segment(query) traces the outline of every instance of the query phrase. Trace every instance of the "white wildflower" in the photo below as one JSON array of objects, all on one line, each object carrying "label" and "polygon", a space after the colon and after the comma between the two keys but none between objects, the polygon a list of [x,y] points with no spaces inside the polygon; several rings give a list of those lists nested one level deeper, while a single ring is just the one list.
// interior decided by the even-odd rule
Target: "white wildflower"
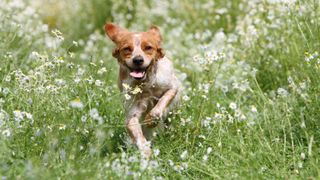
[{"label": "white wildflower", "polygon": [[234,116],[239,118],[240,116],[241,118],[242,113],[243,112],[239,109],[236,109],[234,115]]},{"label": "white wildflower", "polygon": [[80,100],[80,98],[79,100],[78,98],[73,100],[69,103],[70,107],[79,109],[83,109],[84,105],[83,104]]},{"label": "white wildflower", "polygon": [[86,122],[87,118],[87,116],[83,115],[81,118],[82,123],[83,122]]},{"label": "white wildflower", "polygon": [[130,100],[131,98],[132,97],[128,94],[125,94],[124,96],[126,100]]},{"label": "white wildflower", "polygon": [[142,93],[142,90],[137,86],[130,92],[135,95],[139,93]]},{"label": "white wildflower", "polygon": [[64,124],[59,124],[59,130],[65,130],[66,129],[66,125]]},{"label": "white wildflower", "polygon": [[69,54],[70,58],[74,58],[75,57],[75,53],[71,52],[67,53]]},{"label": "white wildflower", "polygon": [[19,122],[23,120],[24,119],[23,112],[20,111],[20,110],[17,110],[13,111],[13,114],[16,122]]},{"label": "white wildflower", "polygon": [[74,41],[73,40],[72,44],[77,47],[78,47],[78,42]]},{"label": "white wildflower", "polygon": [[251,107],[251,112],[256,113],[257,113],[257,109],[253,104]]},{"label": "white wildflower", "polygon": [[288,97],[289,96],[289,92],[283,88],[278,88],[277,90],[277,94],[281,97]]},{"label": "white wildflower", "polygon": [[62,79],[55,79],[55,84],[59,86],[62,86],[66,85],[66,81]]},{"label": "white wildflower", "polygon": [[96,80],[95,83],[95,85],[99,87],[103,85],[103,82],[99,80]]},{"label": "white wildflower", "polygon": [[172,160],[170,159],[169,158],[168,162],[170,166],[174,166],[174,164]]},{"label": "white wildflower", "polygon": [[7,136],[5,137],[10,137],[11,135],[11,131],[8,129],[6,129],[2,131],[2,135]]},{"label": "white wildflower", "polygon": [[158,149],[154,149],[154,154],[156,158],[160,153],[160,150]]},{"label": "white wildflower", "polygon": [[94,108],[90,110],[89,113],[90,117],[93,119],[97,119],[99,116],[98,110],[95,108]]},{"label": "white wildflower", "polygon": [[94,83],[95,81],[91,75],[90,77],[85,80],[89,83],[87,84],[91,84],[90,85]]},{"label": "white wildflower", "polygon": [[247,122],[247,126],[251,126],[255,125],[255,122],[251,120],[252,121]]},{"label": "white wildflower", "polygon": [[306,156],[305,153],[302,152],[300,155],[300,159],[303,160],[305,160]]},{"label": "white wildflower", "polygon": [[77,85],[80,81],[81,83],[81,79],[78,77],[77,76],[74,80],[74,81]]},{"label": "white wildflower", "polygon": [[237,109],[237,104],[235,102],[231,102],[229,105],[229,108],[233,110]]},{"label": "white wildflower", "polygon": [[25,117],[30,120],[33,120],[33,118],[32,114],[28,113],[29,112],[24,112]]},{"label": "white wildflower", "polygon": [[142,158],[140,162],[140,170],[143,170],[141,171],[145,170],[148,166],[148,160],[144,158]]},{"label": "white wildflower", "polygon": [[95,108],[91,109],[89,112],[89,116],[93,119],[98,121],[100,125],[101,124],[103,123],[103,119],[99,114],[98,110]]},{"label": "white wildflower", "polygon": [[57,38],[62,41],[64,40],[64,37],[63,37],[61,32],[59,30],[55,29],[51,31],[55,36]]},{"label": "white wildflower", "polygon": [[182,152],[180,156],[180,157],[182,160],[186,159],[188,155],[188,151],[186,150]]},{"label": "white wildflower", "polygon": [[184,101],[189,101],[190,99],[190,97],[186,95],[184,95],[183,98]]},{"label": "white wildflower", "polygon": [[210,127],[210,122],[211,124],[212,118],[210,117],[206,117],[206,118],[202,120],[202,126],[206,127]]},{"label": "white wildflower", "polygon": [[99,69],[97,73],[97,74],[101,75],[105,73],[106,72],[107,72],[106,68],[104,67],[100,69]]},{"label": "white wildflower", "polygon": [[123,88],[127,91],[130,91],[131,89],[131,88],[128,84],[124,83],[122,84]]},{"label": "white wildflower", "polygon": [[[0,121],[4,121],[9,119],[9,116],[7,112],[1,109],[0,112]],[[1,123],[0,125],[1,127]]]},{"label": "white wildflower", "polygon": [[202,159],[203,159],[203,160],[205,163],[208,159],[208,155],[204,155]]},{"label": "white wildflower", "polygon": [[157,161],[153,160],[152,160],[150,161],[149,162],[149,168],[151,169],[155,169],[159,167],[159,165]]},{"label": "white wildflower", "polygon": [[135,156],[131,156],[128,158],[128,162],[137,162],[138,160],[139,159]]}]

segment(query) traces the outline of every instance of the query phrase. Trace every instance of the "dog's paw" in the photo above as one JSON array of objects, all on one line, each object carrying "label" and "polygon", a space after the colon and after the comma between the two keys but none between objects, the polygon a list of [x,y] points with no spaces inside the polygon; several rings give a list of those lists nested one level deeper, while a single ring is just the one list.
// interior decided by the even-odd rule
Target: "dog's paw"
[{"label": "dog's paw", "polygon": [[137,144],[138,148],[140,151],[142,157],[148,159],[150,158],[152,154],[152,150],[150,146],[151,146],[150,143],[151,142],[146,141],[148,142],[146,142],[143,144]]},{"label": "dog's paw", "polygon": [[150,147],[148,148],[144,148],[146,149],[141,150],[141,154],[143,158],[149,159],[151,157],[152,153],[152,151]]},{"label": "dog's paw", "polygon": [[157,126],[162,115],[162,111],[161,111],[157,109],[152,109],[146,116],[144,122],[145,123],[147,127],[152,128],[156,126]]}]

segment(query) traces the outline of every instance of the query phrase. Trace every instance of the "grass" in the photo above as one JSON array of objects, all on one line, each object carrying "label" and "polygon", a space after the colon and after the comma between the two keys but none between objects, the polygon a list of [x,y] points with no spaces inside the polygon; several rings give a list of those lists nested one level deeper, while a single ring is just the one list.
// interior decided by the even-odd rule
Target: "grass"
[{"label": "grass", "polygon": [[[18,0],[14,2],[6,0],[0,2],[1,19],[0,42],[0,142],[0,177],[6,179],[201,179],[319,179],[319,141],[320,137],[319,126],[320,58],[319,1],[237,1],[227,2],[219,0],[212,1],[132,1],[125,4],[114,0],[102,1],[90,1],[77,0],[65,2],[59,1],[52,3],[33,2]],[[117,62],[111,55],[113,45],[105,36],[102,28],[105,21],[112,21],[132,30],[145,30],[151,24],[157,24],[162,32],[166,53],[173,61],[185,88],[181,106],[170,114],[171,127],[156,136],[152,143],[154,154],[150,161],[142,160],[135,146],[130,145],[124,126],[123,96],[117,88]]]}]

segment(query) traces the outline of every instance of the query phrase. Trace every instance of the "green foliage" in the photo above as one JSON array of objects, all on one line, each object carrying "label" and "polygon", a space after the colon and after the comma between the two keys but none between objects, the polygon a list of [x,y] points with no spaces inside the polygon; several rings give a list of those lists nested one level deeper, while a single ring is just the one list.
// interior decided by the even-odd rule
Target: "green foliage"
[{"label": "green foliage", "polygon": [[[123,2],[112,0],[101,0],[39,1],[5,0],[0,2],[0,61],[0,177],[10,179],[166,179],[319,179],[320,99],[320,55],[319,1],[277,0],[243,1],[202,0],[198,1],[176,0],[172,1],[138,0]],[[150,162],[140,158],[137,148],[130,144],[124,125],[125,112],[123,105],[124,98],[117,87],[117,64],[111,55],[113,44],[104,35],[103,26],[108,20],[134,31],[145,31],[152,23],[160,27],[167,56],[172,59],[185,88],[180,107],[172,112],[169,118],[171,126],[155,136],[152,142],[154,152]]]}]

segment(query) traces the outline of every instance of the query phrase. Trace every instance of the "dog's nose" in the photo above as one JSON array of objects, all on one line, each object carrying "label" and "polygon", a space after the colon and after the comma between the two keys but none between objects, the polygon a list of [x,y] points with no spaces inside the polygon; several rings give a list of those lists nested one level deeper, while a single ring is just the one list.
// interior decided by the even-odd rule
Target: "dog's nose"
[{"label": "dog's nose", "polygon": [[139,56],[133,58],[133,63],[138,66],[142,65],[144,61],[143,57]]}]

